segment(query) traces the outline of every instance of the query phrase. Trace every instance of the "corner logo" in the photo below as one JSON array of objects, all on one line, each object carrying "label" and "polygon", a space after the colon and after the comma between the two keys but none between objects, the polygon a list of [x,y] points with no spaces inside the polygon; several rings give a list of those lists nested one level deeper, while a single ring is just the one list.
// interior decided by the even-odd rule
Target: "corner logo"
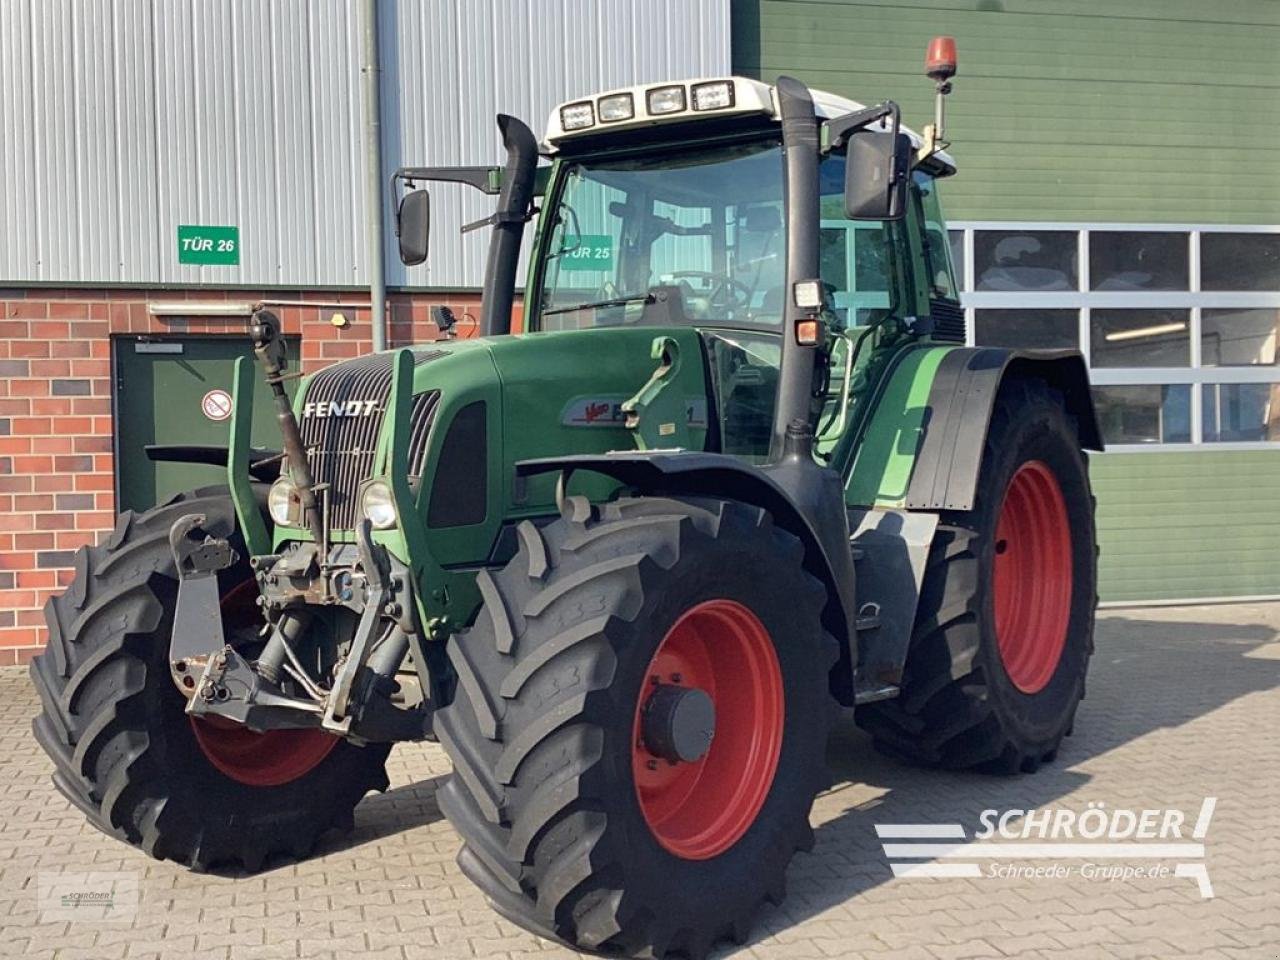
[{"label": "corner logo", "polygon": [[[562,425],[572,427],[608,427],[619,428],[625,426],[625,415],[621,409],[628,397],[620,395],[608,396],[581,396],[571,399],[562,410],[560,420]],[[695,429],[706,429],[708,425],[707,411],[708,407],[706,397],[689,397],[686,401],[686,416],[688,426]]]},{"label": "corner logo", "polygon": [[622,427],[625,419],[621,409],[626,396],[597,396],[595,397],[577,397],[569,401],[561,413],[560,421],[564,426],[581,427]]},{"label": "corner logo", "polygon": [[[1072,876],[1114,882],[1174,877],[1195,879],[1202,899],[1214,896],[1206,865],[1204,840],[1216,805],[1216,797],[1205,798],[1187,840],[1183,838],[1188,817],[1178,809],[1107,809],[1103,803],[1090,803],[1084,812],[1063,808],[983,810],[971,843],[962,824],[877,824],[875,828],[895,877],[1064,879]],[[1024,860],[1059,861],[1048,865],[1029,866],[1012,862]]]},{"label": "corner logo", "polygon": [[583,411],[584,422],[590,424],[607,418],[612,421],[619,419],[616,405],[605,402],[587,403]]}]

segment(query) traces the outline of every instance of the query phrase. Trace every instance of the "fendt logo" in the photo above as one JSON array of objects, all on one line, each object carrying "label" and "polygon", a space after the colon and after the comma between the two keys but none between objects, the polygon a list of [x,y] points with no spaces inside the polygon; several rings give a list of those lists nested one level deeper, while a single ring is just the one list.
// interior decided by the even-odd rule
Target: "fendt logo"
[{"label": "fendt logo", "polygon": [[309,418],[346,418],[370,415],[378,411],[377,400],[350,400],[348,401],[330,401],[308,402],[304,405],[303,416]]}]

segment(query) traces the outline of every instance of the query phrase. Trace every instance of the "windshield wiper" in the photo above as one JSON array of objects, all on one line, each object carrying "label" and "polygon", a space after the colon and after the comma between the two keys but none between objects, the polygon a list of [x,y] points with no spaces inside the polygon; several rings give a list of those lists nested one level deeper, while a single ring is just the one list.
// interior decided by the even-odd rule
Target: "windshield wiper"
[{"label": "windshield wiper", "polygon": [[648,304],[655,302],[656,298],[651,292],[596,301],[590,301],[578,304],[550,309],[541,311],[542,316],[547,316],[582,310],[624,305],[640,302]]}]

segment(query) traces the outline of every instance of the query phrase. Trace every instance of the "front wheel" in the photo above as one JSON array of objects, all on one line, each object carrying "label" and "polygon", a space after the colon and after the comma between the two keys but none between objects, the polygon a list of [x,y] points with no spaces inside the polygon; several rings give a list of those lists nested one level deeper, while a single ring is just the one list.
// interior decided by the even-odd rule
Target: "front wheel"
[{"label": "front wheel", "polygon": [[1092,651],[1096,585],[1094,503],[1076,426],[1059,394],[1040,381],[1014,379],[1000,387],[982,459],[974,510],[944,516],[931,549],[899,698],[858,707],[856,718],[886,751],[928,764],[979,768],[997,772],[1031,772],[1055,757],[1063,737],[1071,731]]},{"label": "front wheel", "polygon": [[596,507],[571,499],[565,516],[542,528],[522,523],[520,551],[503,572],[479,575],[485,603],[473,627],[450,641],[450,656],[460,678],[455,701],[436,715],[436,730],[456,769],[439,802],[465,841],[458,863],[503,914],[536,933],[580,948],[701,958],[721,936],[745,939],[763,900],[781,900],[785,870],[795,851],[810,846],[809,807],[826,780],[824,752],[835,706],[826,691],[837,645],[820,625],[826,591],[802,566],[802,545],[761,510],[734,502],[640,497]]},{"label": "front wheel", "polygon": [[252,871],[275,854],[303,857],[328,828],[351,828],[353,809],[366,792],[388,786],[384,768],[389,745],[355,746],[318,730],[278,730],[260,734],[216,718],[194,719],[184,712],[186,702],[170,676],[169,653],[179,579],[167,537],[172,523],[185,514],[204,513],[206,532],[232,540],[242,561],[218,575],[228,643],[241,643],[245,627],[251,641],[261,619],[253,603],[257,592],[236,527],[235,513],[226,488],[207,488],[185,494],[140,516],[126,511],[108,541],[77,554],[75,579],[65,593],[51,598],[45,609],[50,632],[47,650],[32,661],[31,674],[44,708],[33,724],[35,738],[54,762],[54,784],[97,827],[162,859],[171,859],[202,869],[220,863],[239,863]]}]

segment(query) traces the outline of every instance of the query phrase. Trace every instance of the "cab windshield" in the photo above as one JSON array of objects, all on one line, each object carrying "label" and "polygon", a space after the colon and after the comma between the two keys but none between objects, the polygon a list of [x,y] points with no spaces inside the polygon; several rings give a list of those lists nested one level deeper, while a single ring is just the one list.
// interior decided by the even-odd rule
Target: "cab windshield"
[{"label": "cab windshield", "polygon": [[669,151],[657,156],[575,163],[565,169],[546,255],[541,300],[541,329],[554,330],[646,321],[734,326],[777,326],[781,322],[785,243],[781,146],[776,140],[709,148],[673,157]]},{"label": "cab windshield", "polygon": [[[624,324],[675,324],[767,330],[781,327],[784,297],[786,241],[782,152],[779,140],[769,139],[692,150],[567,163],[561,175],[544,256],[537,328],[555,330]],[[833,153],[821,161],[820,261],[831,309],[839,326],[863,325],[893,310],[894,233],[889,224],[853,222],[843,219],[844,156]]]}]

